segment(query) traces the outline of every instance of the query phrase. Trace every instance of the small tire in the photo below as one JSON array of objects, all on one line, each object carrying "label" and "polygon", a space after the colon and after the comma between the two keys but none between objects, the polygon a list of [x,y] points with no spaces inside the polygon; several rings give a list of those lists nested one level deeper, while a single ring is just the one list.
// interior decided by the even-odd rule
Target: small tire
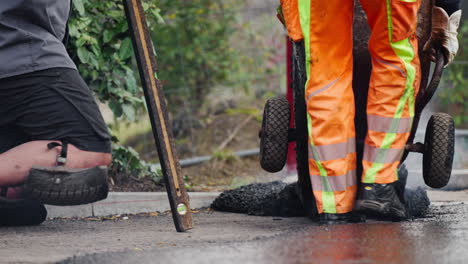
[{"label": "small tire", "polygon": [[23,194],[27,199],[39,201],[44,204],[64,206],[81,205],[95,202],[107,198],[108,193],[107,170],[107,166],[99,166],[94,168],[84,169],[73,169],[62,167],[33,167],[25,182],[23,189]]},{"label": "small tire", "polygon": [[290,109],[288,101],[285,97],[280,96],[268,100],[266,102],[263,115],[262,126],[260,133],[260,164],[263,169],[268,172],[274,173],[282,170],[286,162],[288,149],[288,135],[290,116]]},{"label": "small tire", "polygon": [[435,113],[430,119],[426,128],[425,141],[425,150],[423,156],[423,175],[426,185],[433,188],[441,188],[447,185],[450,179],[452,169],[454,152],[454,121],[450,115],[443,113]]}]

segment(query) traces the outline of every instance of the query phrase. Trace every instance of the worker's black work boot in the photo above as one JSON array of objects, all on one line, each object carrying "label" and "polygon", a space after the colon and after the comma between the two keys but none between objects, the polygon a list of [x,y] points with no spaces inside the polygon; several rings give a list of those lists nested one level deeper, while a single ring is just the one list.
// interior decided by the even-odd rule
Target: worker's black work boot
[{"label": "worker's black work boot", "polygon": [[5,197],[6,192],[3,187],[0,196],[0,226],[21,226],[38,225],[45,221],[47,215],[47,211],[44,205],[39,202],[31,200],[23,199],[9,199]]},{"label": "worker's black work boot", "polygon": [[368,215],[387,220],[399,221],[407,218],[406,210],[404,204],[400,199],[394,183],[388,184],[375,184],[361,183],[355,210],[364,213]]},{"label": "worker's black work boot", "polygon": [[406,168],[405,164],[402,164],[398,170],[398,180],[394,183],[395,190],[401,202],[405,205],[406,205],[405,196],[406,184],[407,182],[408,172]]},{"label": "worker's black work boot", "polygon": [[337,214],[323,213],[319,215],[320,219],[319,218],[319,223],[323,225],[334,225],[339,224],[356,223],[365,222],[365,216],[363,215],[358,214],[354,212],[348,212],[350,213],[341,214]]}]

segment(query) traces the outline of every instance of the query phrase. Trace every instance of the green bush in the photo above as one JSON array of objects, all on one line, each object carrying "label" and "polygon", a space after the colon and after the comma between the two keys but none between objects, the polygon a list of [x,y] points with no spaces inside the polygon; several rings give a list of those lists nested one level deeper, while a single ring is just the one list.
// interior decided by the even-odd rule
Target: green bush
[{"label": "green bush", "polygon": [[111,167],[111,173],[114,175],[122,175],[126,176],[131,175],[137,178],[148,177],[153,180],[156,184],[160,184],[163,181],[161,168],[153,164],[150,164],[142,160],[139,155],[134,149],[130,147],[126,147],[119,144],[113,144],[113,161]]},{"label": "green bush", "polygon": [[[197,107],[214,84],[224,81],[237,66],[232,63],[235,53],[230,49],[228,40],[234,29],[234,12],[231,6],[238,0],[228,0],[224,1],[212,0],[175,1],[170,0],[145,0],[143,4],[158,56],[159,77],[163,82],[170,106],[189,99]],[[139,84],[128,27],[121,0],[100,1],[92,0],[73,0],[74,14],[70,22],[70,53],[77,64],[82,75],[101,101],[107,102],[117,118],[123,116],[132,122],[137,118],[136,114],[144,105],[143,94]]]},{"label": "green bush", "polygon": [[229,38],[234,33],[235,11],[235,4],[239,0],[192,0],[188,1],[156,0],[156,4],[164,11],[163,17],[166,23],[157,26],[152,34],[156,47],[160,69],[159,77],[163,81],[168,100],[179,107],[188,100],[195,110],[203,103],[205,97],[214,85],[227,80],[229,76],[236,68],[234,62],[235,54],[234,49],[230,48]]},{"label": "green bush", "polygon": [[[163,80],[170,107],[190,99],[194,106],[198,106],[215,83],[225,80],[235,66],[230,62],[235,53],[229,47],[228,39],[233,29],[234,15],[229,6],[236,0],[196,0],[186,1],[164,0],[142,0],[149,28],[152,33],[157,53],[160,72],[159,77]],[[145,103],[140,83],[131,40],[122,1],[118,0],[101,1],[93,0],[73,0],[73,14],[69,22],[70,39],[68,49],[82,76],[101,102],[107,103],[116,118],[134,122],[140,116],[144,115]],[[134,150],[115,143],[113,150],[114,160],[111,171],[115,173],[128,173],[139,177],[148,176],[160,180],[158,172],[142,160]],[[161,15],[162,9],[164,13],[164,19]]]},{"label": "green bush", "polygon": [[[122,1],[118,0],[105,1],[85,0],[73,0],[74,12],[69,24],[70,39],[69,52],[76,63],[81,74],[90,87],[96,94],[100,101],[107,102],[117,118],[122,116],[133,122],[136,118],[136,112],[144,106],[143,95],[137,81],[137,70],[133,58],[132,42],[128,33],[128,25],[124,13]],[[144,5],[149,25],[152,26],[163,21],[159,9],[153,1],[145,1]]]}]

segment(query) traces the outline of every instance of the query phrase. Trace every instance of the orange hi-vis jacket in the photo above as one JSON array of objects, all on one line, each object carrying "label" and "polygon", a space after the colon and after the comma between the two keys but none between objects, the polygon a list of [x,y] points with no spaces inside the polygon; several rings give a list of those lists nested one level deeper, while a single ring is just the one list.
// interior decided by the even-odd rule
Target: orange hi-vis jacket
[{"label": "orange hi-vis jacket", "polygon": [[[309,143],[309,169],[313,190],[319,213],[346,213],[352,211],[356,197],[357,190],[355,129],[354,124],[355,105],[352,87],[353,65],[353,35],[352,31],[354,0],[281,0],[281,9],[289,37],[295,41],[303,40],[305,44],[307,79],[304,98],[307,102]],[[417,16],[420,0],[360,0],[372,31],[369,42],[369,49],[372,59],[372,72],[369,86],[367,110],[368,132],[365,141],[363,160],[363,174],[360,179],[366,183],[393,183],[398,179],[397,170],[412,127],[416,96],[419,88],[420,76],[420,67],[416,34]]]}]

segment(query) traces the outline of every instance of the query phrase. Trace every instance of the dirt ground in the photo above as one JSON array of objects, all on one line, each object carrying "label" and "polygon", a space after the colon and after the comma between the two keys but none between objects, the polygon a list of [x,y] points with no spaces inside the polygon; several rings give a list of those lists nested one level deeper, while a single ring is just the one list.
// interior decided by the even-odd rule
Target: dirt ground
[{"label": "dirt ground", "polygon": [[[261,170],[258,156],[252,156],[254,157],[240,158],[224,161],[215,159],[199,165],[183,168],[182,172],[185,177],[186,185],[187,189],[193,192],[222,191],[239,187],[250,183],[267,182],[277,180],[284,178],[284,173],[271,174]],[[139,179],[133,178],[127,178],[116,184],[110,184],[110,191],[119,192],[148,192],[165,191],[164,185],[153,183],[155,182],[148,178]]]},{"label": "dirt ground", "polygon": [[244,158],[229,162],[221,161],[211,161],[200,166],[183,169],[184,174],[188,176],[189,191],[222,191],[235,188],[252,183],[268,182],[285,178],[287,173],[283,172],[273,174],[265,172],[260,168],[259,161],[259,156],[254,156],[256,157]]}]

